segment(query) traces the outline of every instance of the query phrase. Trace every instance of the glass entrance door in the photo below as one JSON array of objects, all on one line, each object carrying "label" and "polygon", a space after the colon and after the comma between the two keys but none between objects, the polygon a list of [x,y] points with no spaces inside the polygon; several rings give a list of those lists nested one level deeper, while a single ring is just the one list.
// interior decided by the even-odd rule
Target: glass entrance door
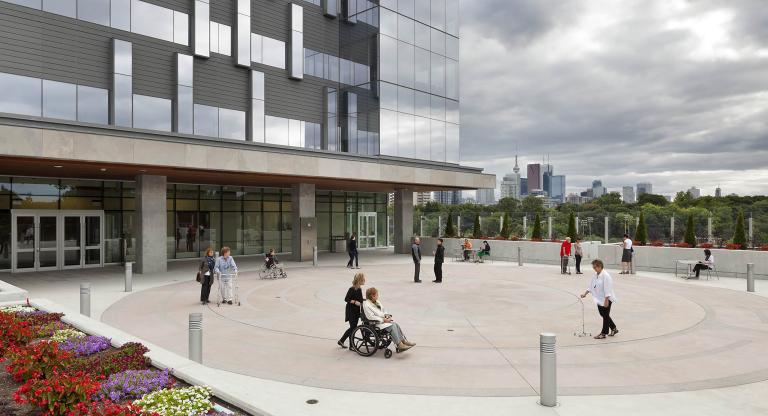
[{"label": "glass entrance door", "polygon": [[371,248],[376,246],[377,228],[377,217],[375,212],[363,212],[358,214],[358,243],[360,248]]},{"label": "glass entrance door", "polygon": [[36,250],[37,246],[36,237],[36,218],[34,215],[13,217],[12,230],[14,237],[12,255],[13,270],[18,271],[35,270],[36,266]]},{"label": "glass entrance door", "polygon": [[58,258],[59,245],[58,232],[58,215],[39,215],[37,217],[38,227],[38,248],[36,252],[37,256],[37,270],[55,270],[59,267]]}]

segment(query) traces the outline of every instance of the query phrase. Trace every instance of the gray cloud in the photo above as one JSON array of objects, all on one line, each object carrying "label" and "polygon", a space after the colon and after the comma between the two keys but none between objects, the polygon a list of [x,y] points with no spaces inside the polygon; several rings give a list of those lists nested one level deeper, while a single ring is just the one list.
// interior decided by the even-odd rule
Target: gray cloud
[{"label": "gray cloud", "polygon": [[536,161],[548,153],[557,171],[567,175],[569,192],[590,185],[591,179],[601,177],[611,188],[651,179],[659,191],[670,194],[693,185],[711,188],[722,182],[734,187],[725,192],[768,193],[768,59],[768,10],[761,0],[745,0],[726,3],[710,0],[691,2],[683,0],[640,0],[620,2],[601,10],[598,6],[611,3],[585,1],[481,0],[463,4],[465,14],[462,29],[462,163],[483,166],[499,176],[511,171],[516,143],[527,161]]}]

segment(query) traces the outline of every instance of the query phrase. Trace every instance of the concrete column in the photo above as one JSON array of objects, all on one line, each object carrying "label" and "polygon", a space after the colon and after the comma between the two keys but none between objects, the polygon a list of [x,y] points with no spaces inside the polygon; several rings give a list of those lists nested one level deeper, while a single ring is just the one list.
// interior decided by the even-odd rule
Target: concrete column
[{"label": "concrete column", "polygon": [[675,227],[674,214],[671,218],[670,223],[670,243],[673,244],[675,243],[675,236],[674,238],[675,231]]},{"label": "concrete column", "polygon": [[713,233],[712,216],[709,216],[707,220],[707,238],[709,243],[713,243],[714,239],[713,238]]},{"label": "concrete column", "polygon": [[525,215],[523,218],[523,234],[522,238],[525,239],[527,238],[527,218]]},{"label": "concrete column", "polygon": [[609,242],[609,218],[607,215],[604,220],[604,232],[605,244],[608,244]]},{"label": "concrete column", "polygon": [[292,222],[293,226],[292,231],[292,257],[294,261],[313,261],[313,247],[317,246],[317,236],[315,206],[315,185],[301,183],[292,185]]},{"label": "concrete column", "polygon": [[753,235],[753,218],[751,215],[748,221],[748,247],[753,248],[753,244],[754,240]]},{"label": "concrete column", "polygon": [[395,190],[394,211],[394,237],[395,253],[400,254],[410,254],[411,240],[413,233],[413,192],[408,190]]},{"label": "concrete column", "polygon": [[167,271],[167,239],[166,177],[153,175],[137,175],[136,180],[136,210],[137,220],[136,239],[137,243],[136,252],[136,274],[163,273]]},{"label": "concrete column", "polygon": [[578,216],[576,216],[575,219],[576,230],[577,236],[580,232],[580,221]]},{"label": "concrete column", "polygon": [[551,240],[552,240],[552,223],[553,219],[550,215],[550,217],[548,217],[548,239]]}]

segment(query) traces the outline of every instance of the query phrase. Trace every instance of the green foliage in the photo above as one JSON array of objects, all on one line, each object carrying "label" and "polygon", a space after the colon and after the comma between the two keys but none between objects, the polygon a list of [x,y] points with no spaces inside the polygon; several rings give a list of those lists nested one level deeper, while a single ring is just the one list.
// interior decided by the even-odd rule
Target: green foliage
[{"label": "green foliage", "polygon": [[505,212],[503,218],[502,229],[501,227],[500,237],[505,238],[509,238],[509,237],[511,233],[511,220],[510,216],[508,212]]},{"label": "green foliage", "polygon": [[635,239],[643,246],[647,244],[648,234],[647,230],[647,226],[645,220],[644,212],[640,211],[639,221],[636,233]]},{"label": "green foliage", "polygon": [[480,217],[478,212],[475,217],[474,221],[473,232],[473,238],[480,238],[481,236],[480,221]]},{"label": "green foliage", "polygon": [[576,225],[575,216],[573,212],[571,212],[569,216],[568,225],[568,230],[567,234],[571,239],[571,240],[575,242],[577,237]]},{"label": "green foliage", "polygon": [[518,200],[510,197],[506,197],[499,200],[496,206],[496,209],[506,212],[511,212],[519,210],[521,206],[521,202]]},{"label": "green foliage", "polygon": [[532,236],[531,239],[534,240],[541,240],[542,238],[542,234],[541,219],[539,214],[537,213],[535,217],[533,228]]},{"label": "green foliage", "polygon": [[449,212],[445,230],[444,235],[446,237],[456,237],[456,230],[453,223],[453,212]]},{"label": "green foliage", "polygon": [[638,205],[644,205],[648,204],[655,205],[661,207],[667,206],[670,202],[663,195],[651,194],[646,193],[639,196],[637,201]]},{"label": "green foliage", "polygon": [[540,214],[544,211],[543,199],[530,195],[522,200],[521,206],[524,212],[529,213],[533,213]]},{"label": "green foliage", "polygon": [[736,222],[735,231],[733,239],[733,243],[741,246],[742,250],[747,248],[747,240],[745,230],[745,223],[743,211],[739,211]]},{"label": "green foliage", "polygon": [[693,214],[688,216],[684,238],[684,242],[688,244],[691,248],[696,247],[696,242],[694,226],[693,218]]},{"label": "green foliage", "polygon": [[689,192],[685,191],[681,191],[676,194],[674,199],[674,203],[681,208],[685,208],[689,207],[693,204],[695,200]]},{"label": "green foliage", "polygon": [[621,196],[618,192],[609,192],[592,201],[597,205],[603,207],[619,206],[623,204]]}]

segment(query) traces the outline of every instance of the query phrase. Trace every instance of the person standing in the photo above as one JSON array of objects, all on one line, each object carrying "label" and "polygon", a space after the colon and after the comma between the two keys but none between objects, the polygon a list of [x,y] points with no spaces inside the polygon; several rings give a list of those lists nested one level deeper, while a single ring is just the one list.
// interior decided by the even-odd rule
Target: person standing
[{"label": "person standing", "polygon": [[580,297],[584,298],[591,293],[594,301],[598,308],[599,313],[603,320],[602,328],[600,334],[594,337],[596,339],[603,339],[607,336],[615,336],[619,331],[610,316],[611,305],[617,300],[614,292],[612,279],[609,273],[605,271],[603,261],[596,259],[591,262],[595,273],[587,289]]},{"label": "person standing", "polygon": [[349,323],[349,327],[344,333],[337,343],[340,347],[345,348],[344,342],[348,337],[350,341],[348,349],[350,350],[354,350],[352,337],[351,336],[354,330],[358,326],[361,311],[361,307],[364,300],[361,286],[365,284],[365,277],[363,273],[356,273],[353,279],[352,285],[349,289],[345,297],[346,306],[345,311],[345,321]]},{"label": "person standing", "polygon": [[422,282],[419,277],[420,271],[421,254],[420,247],[420,238],[416,237],[413,243],[411,248],[413,261],[414,261],[414,283],[420,283]]},{"label": "person standing", "polygon": [[225,246],[221,248],[221,256],[216,261],[214,270],[219,276],[221,288],[222,303],[233,304],[233,277],[237,271],[237,266],[232,256],[230,256],[231,251],[229,247]]},{"label": "person standing", "polygon": [[201,291],[200,300],[203,305],[209,303],[210,290],[214,279],[213,273],[214,274],[216,260],[214,256],[214,250],[210,247],[208,247],[200,265],[199,271],[201,276]]},{"label": "person standing", "polygon": [[[349,268],[354,268],[359,269],[358,257],[357,242],[356,233],[352,233],[349,240],[348,245],[348,249],[349,261],[346,267]],[[353,259],[355,264],[355,267],[353,267]]]},{"label": "person standing", "polygon": [[581,262],[583,255],[583,251],[580,238],[577,237],[574,246],[573,245],[575,260],[576,274],[583,274],[580,269]]},{"label": "person standing", "polygon": [[622,252],[622,270],[620,274],[630,274],[631,270],[632,254],[633,250],[632,246],[633,244],[631,239],[629,238],[628,234],[623,234],[623,240],[621,244],[623,249]]},{"label": "person standing", "polygon": [[561,245],[560,253],[561,263],[561,274],[571,274],[568,270],[568,266],[569,258],[571,254],[571,238],[567,237]]},{"label": "person standing", "polygon": [[438,238],[437,242],[437,246],[435,251],[434,268],[435,278],[434,283],[442,283],[442,266],[444,262],[444,255],[445,249],[442,238]]}]

